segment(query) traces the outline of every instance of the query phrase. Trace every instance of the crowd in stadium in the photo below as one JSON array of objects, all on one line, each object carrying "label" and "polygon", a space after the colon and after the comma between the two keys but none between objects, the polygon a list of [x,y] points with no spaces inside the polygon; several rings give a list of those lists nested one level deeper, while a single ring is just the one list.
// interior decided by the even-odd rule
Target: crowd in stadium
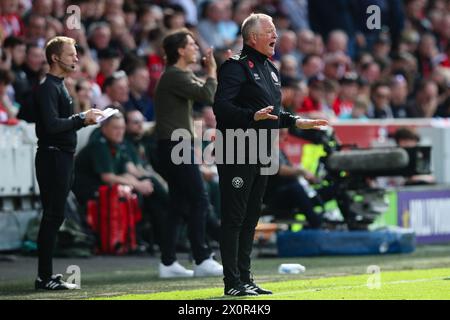
[{"label": "crowd in stadium", "polygon": [[[284,85],[284,105],[297,113],[311,117],[344,118],[370,118],[445,117],[449,116],[450,10],[447,0],[408,0],[326,1],[253,0],[237,1],[228,0],[206,1],[175,0],[161,1],[138,1],[116,0],[107,1],[19,0],[6,0],[1,3],[0,22],[1,57],[0,66],[0,122],[14,121],[15,117],[33,123],[33,91],[48,69],[43,49],[47,39],[57,35],[65,35],[78,40],[79,71],[65,82],[79,109],[82,110],[94,104],[101,108],[112,102],[121,104],[125,110],[139,109],[148,121],[153,121],[152,98],[155,86],[165,64],[160,41],[167,32],[186,26],[196,34],[198,43],[203,52],[210,46],[214,47],[219,64],[227,57],[226,50],[237,53],[242,46],[238,28],[251,11],[267,13],[273,17],[278,31],[278,40],[274,61],[279,65]],[[381,17],[381,28],[370,30],[366,25],[370,14],[365,11],[369,5],[379,5]],[[67,13],[66,9],[70,5],[76,5],[80,9]],[[201,66],[193,67],[201,75]],[[81,23],[77,23],[78,13]]]},{"label": "crowd in stadium", "polygon": [[[107,122],[91,136],[91,142],[77,157],[74,190],[80,198],[87,201],[100,184],[119,180],[111,178],[89,176],[96,168],[88,167],[96,163],[106,165],[97,146],[101,138],[122,145],[117,151],[124,153],[111,164],[117,176],[125,175],[124,165],[129,159],[134,165],[131,170],[134,180],[129,182],[146,200],[149,224],[153,225],[154,241],[158,244],[160,215],[153,213],[167,210],[167,191],[161,178],[153,169],[158,160],[154,158],[152,135],[144,133],[143,123],[155,121],[153,103],[155,88],[165,66],[162,40],[169,32],[185,27],[192,31],[203,55],[210,46],[214,47],[218,67],[230,54],[237,54],[242,47],[240,25],[251,12],[265,13],[273,17],[278,36],[273,62],[280,68],[284,109],[307,118],[345,119],[428,118],[450,116],[450,2],[445,0],[269,0],[151,0],[2,0],[0,10],[0,123],[13,125],[19,121],[34,122],[35,91],[48,70],[44,49],[47,40],[59,34],[76,39],[79,62],[75,72],[64,81],[75,104],[75,112],[82,112],[94,106],[101,109],[113,104],[124,113],[124,123]],[[213,167],[204,165],[202,169],[203,177],[208,186],[212,208],[207,222],[210,238],[217,238],[220,212],[217,175]],[[204,127],[215,128],[215,121],[211,106],[196,104],[194,116],[204,122]],[[372,13],[365,12],[369,5],[376,5],[380,10],[380,28],[368,29],[367,21]],[[191,66],[199,77],[206,75],[202,64]]]}]

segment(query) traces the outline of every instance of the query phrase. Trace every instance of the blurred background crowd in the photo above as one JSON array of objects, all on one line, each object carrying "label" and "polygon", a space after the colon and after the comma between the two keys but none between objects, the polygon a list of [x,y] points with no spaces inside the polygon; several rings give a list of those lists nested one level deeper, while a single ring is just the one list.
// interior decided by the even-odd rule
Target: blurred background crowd
[{"label": "blurred background crowd", "polygon": [[[282,86],[282,104],[287,111],[311,118],[326,118],[332,122],[342,119],[430,118],[450,116],[450,1],[443,0],[161,0],[0,0],[0,123],[13,125],[20,121],[34,122],[35,96],[36,89],[48,70],[44,49],[47,40],[57,35],[72,37],[77,41],[79,62],[76,71],[64,81],[74,101],[75,113],[95,107],[102,109],[112,104],[122,111],[125,116],[109,120],[92,134],[90,144],[77,156],[75,190],[86,191],[89,185],[94,193],[99,184],[107,182],[102,175],[94,179],[95,169],[89,166],[105,160],[110,150],[91,147],[103,139],[120,146],[113,150],[113,158],[108,158],[116,176],[132,173],[139,181],[133,186],[145,199],[148,214],[148,225],[153,225],[153,237],[158,237],[161,213],[168,209],[168,197],[164,182],[153,168],[155,164],[152,137],[144,132],[144,122],[154,122],[153,99],[156,85],[165,65],[162,38],[171,31],[186,27],[194,33],[202,55],[213,46],[218,66],[231,54],[238,54],[241,48],[240,25],[251,12],[265,13],[273,17],[278,36],[273,62],[279,67]],[[219,225],[220,205],[217,176],[214,166],[203,165],[202,172],[209,191],[212,208],[207,222],[210,238],[217,238]],[[203,122],[204,128],[215,128],[215,121],[211,106],[196,103],[194,117]],[[368,20],[373,14],[366,11],[373,4],[380,9],[380,28],[368,29]],[[202,64],[191,66],[198,76],[206,75]],[[93,194],[86,194],[81,197],[87,201]],[[131,161],[134,167],[126,166]],[[147,241],[158,243],[157,239]]]},{"label": "blurred background crowd", "polygon": [[[80,60],[77,72],[65,82],[80,112],[94,104],[100,108],[112,103],[120,104],[125,110],[139,109],[148,121],[154,121],[152,99],[155,86],[165,66],[161,40],[171,30],[187,27],[194,32],[202,52],[213,45],[219,65],[227,56],[225,51],[230,48],[234,54],[238,53],[242,45],[239,31],[242,20],[252,12],[263,12],[273,17],[278,33],[276,53],[273,59],[280,67],[283,83],[283,105],[294,112],[312,117],[341,118],[345,119],[425,117],[448,117],[450,110],[449,90],[450,82],[450,2],[445,0],[245,0],[241,1],[225,0],[204,1],[184,0],[149,1],[139,0],[2,0],[0,10],[0,122],[12,121],[16,118],[33,123],[34,90],[48,69],[43,48],[47,40],[57,34],[76,38]],[[380,28],[371,30],[366,26],[371,13],[365,12],[371,4],[380,7]],[[203,70],[199,64],[193,68],[200,76]],[[78,6],[73,10],[66,10],[71,5]],[[204,106],[197,106],[197,112]]]}]

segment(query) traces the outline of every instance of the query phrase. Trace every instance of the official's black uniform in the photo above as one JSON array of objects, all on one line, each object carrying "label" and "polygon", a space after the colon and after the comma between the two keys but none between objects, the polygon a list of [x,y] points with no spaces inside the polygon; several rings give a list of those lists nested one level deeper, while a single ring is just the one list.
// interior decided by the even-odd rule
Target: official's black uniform
[{"label": "official's black uniform", "polygon": [[84,120],[78,115],[73,115],[73,103],[62,79],[47,73],[45,81],[39,86],[37,94],[36,127],[36,134],[38,138],[38,149],[35,161],[37,178],[40,190],[40,195],[43,208],[43,214],[37,242],[39,259],[38,276],[42,279],[48,279],[52,274],[52,260],[57,232],[64,219],[64,212],[66,200],[71,187],[72,181],[75,147],[77,139],[76,131],[84,126]]},{"label": "official's black uniform", "polygon": [[[218,78],[218,86],[213,107],[217,122],[217,129],[225,135],[225,129],[272,129],[295,126],[296,117],[280,110],[281,104],[281,87],[280,78],[277,68],[267,57],[249,46],[245,45],[240,55],[229,59],[220,67]],[[252,247],[255,228],[260,215],[260,209],[268,177],[260,173],[261,166],[257,164],[218,164],[221,192],[222,218],[221,252],[224,274],[225,290],[252,281],[250,271],[250,255]],[[254,121],[254,114],[261,109],[269,106],[274,106],[272,114],[278,115],[278,120],[268,120]]]}]

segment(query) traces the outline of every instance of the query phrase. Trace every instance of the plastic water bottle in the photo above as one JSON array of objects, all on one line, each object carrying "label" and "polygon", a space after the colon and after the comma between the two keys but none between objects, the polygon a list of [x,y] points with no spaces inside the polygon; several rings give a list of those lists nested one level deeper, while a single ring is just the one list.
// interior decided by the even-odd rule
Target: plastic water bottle
[{"label": "plastic water bottle", "polygon": [[305,270],[306,270],[304,266],[300,264],[281,264],[279,267],[278,272],[281,274],[297,274],[305,272]]},{"label": "plastic water bottle", "polygon": [[317,194],[316,190],[312,187],[308,181],[302,176],[301,175],[298,179],[299,182],[303,187],[309,198],[314,198]]}]

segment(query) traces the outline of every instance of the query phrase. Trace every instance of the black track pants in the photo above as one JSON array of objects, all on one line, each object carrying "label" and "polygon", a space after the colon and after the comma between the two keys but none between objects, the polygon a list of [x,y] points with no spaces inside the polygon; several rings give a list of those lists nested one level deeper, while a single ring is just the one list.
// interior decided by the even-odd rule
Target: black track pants
[{"label": "black track pants", "polygon": [[43,214],[37,241],[38,249],[38,276],[42,279],[47,279],[53,274],[52,261],[57,233],[64,220],[64,214],[66,202],[73,180],[74,155],[71,153],[53,150],[38,150],[36,156],[35,160],[37,180],[40,188],[40,194],[43,210]]},{"label": "black track pants", "polygon": [[260,167],[257,165],[218,165],[220,189],[221,195],[221,239],[220,243],[222,263],[224,268],[224,281],[226,290],[237,285],[241,282],[248,282],[251,276],[250,271],[251,265],[250,258],[255,230],[260,214],[261,205],[267,182],[267,176],[260,175]]}]

